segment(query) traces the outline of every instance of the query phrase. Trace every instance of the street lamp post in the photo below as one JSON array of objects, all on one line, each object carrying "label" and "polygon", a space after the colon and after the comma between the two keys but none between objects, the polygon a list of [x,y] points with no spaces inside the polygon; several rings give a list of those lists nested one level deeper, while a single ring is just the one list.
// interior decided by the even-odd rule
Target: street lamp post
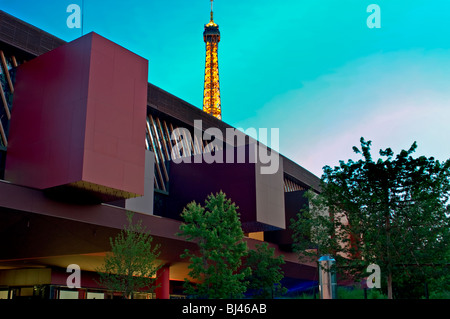
[{"label": "street lamp post", "polygon": [[319,285],[320,299],[337,299],[337,289],[336,272],[334,268],[336,262],[334,258],[328,255],[323,255],[325,256],[320,257],[318,261],[319,265],[318,270],[319,268]]}]

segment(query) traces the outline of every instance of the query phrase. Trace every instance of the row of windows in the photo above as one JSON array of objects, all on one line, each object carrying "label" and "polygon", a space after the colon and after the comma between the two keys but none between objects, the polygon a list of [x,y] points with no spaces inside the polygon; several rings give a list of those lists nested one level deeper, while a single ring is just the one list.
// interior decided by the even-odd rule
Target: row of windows
[{"label": "row of windows", "polygon": [[[70,289],[64,286],[44,285],[35,285],[33,286],[11,287],[7,288],[7,287],[0,288],[0,299],[122,299],[122,293],[110,291],[102,289],[81,288],[77,289]],[[144,292],[134,292],[132,299],[155,299],[156,295],[154,292],[150,293]],[[171,294],[170,299],[185,299],[187,296],[180,294]]]},{"label": "row of windows", "polygon": [[285,177],[284,180],[284,192],[291,192],[296,191],[305,190],[306,188],[298,184],[290,179],[289,179]]}]

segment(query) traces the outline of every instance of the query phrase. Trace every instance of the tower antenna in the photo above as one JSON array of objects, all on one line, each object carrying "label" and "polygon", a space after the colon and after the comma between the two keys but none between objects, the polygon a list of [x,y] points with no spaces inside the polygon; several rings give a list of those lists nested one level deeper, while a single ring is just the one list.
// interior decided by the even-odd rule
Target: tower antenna
[{"label": "tower antenna", "polygon": [[211,4],[211,11],[210,15],[211,15],[210,21],[213,21],[213,0],[210,0]]},{"label": "tower antenna", "polygon": [[84,29],[83,31],[84,27],[83,29],[84,25],[84,0],[82,0],[81,15],[81,34],[83,37],[84,33]]}]

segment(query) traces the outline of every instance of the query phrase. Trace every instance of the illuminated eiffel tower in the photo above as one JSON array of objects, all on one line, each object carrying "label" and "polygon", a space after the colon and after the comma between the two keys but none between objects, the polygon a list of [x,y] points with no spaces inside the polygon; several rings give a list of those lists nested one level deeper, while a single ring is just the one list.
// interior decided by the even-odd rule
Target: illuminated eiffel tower
[{"label": "illuminated eiffel tower", "polygon": [[205,74],[204,81],[203,106],[203,111],[221,120],[221,105],[219,81],[218,58],[218,44],[220,40],[220,34],[219,27],[213,20],[213,0],[211,0],[211,9],[210,22],[205,25],[203,36],[206,46]]}]

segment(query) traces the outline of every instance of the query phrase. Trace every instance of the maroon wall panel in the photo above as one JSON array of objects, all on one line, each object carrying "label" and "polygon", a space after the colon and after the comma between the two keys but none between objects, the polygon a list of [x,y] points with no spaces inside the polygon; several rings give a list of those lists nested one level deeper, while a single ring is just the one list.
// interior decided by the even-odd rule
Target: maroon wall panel
[{"label": "maroon wall panel", "polygon": [[5,179],[15,183],[35,188],[44,189],[67,185],[75,185],[82,188],[95,189],[99,192],[113,193],[119,197],[131,197],[143,194],[145,159],[145,129],[147,90],[148,61],[93,32],[61,46],[18,67],[10,130],[5,173]]},{"label": "maroon wall panel", "polygon": [[177,164],[170,162],[170,184],[169,193],[170,199],[167,203],[167,208],[163,215],[160,211],[155,210],[155,214],[160,214],[167,217],[180,220],[180,215],[188,203],[195,201],[203,206],[207,196],[223,191],[239,208],[238,210],[243,227],[247,231],[252,228],[257,219],[256,202],[255,169],[255,164],[249,163],[237,163],[233,164],[221,163],[181,163]]}]

